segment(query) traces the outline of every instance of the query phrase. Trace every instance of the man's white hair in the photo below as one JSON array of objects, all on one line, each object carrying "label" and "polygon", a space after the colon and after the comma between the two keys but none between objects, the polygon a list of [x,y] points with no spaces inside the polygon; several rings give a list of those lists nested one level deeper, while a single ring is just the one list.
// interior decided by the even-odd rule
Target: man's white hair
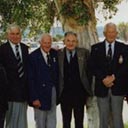
[{"label": "man's white hair", "polygon": [[48,33],[43,33],[40,38],[39,41],[40,43],[42,41],[44,37],[48,37],[47,36],[51,38],[52,41],[52,36]]},{"label": "man's white hair", "polygon": [[21,30],[20,26],[14,23],[13,24],[9,24],[6,30],[6,33],[10,33],[12,30],[12,29],[16,28],[19,29],[20,33],[21,31]]},{"label": "man's white hair", "polygon": [[104,32],[106,32],[107,28],[110,27],[115,27],[116,32],[118,32],[118,30],[116,24],[115,24],[111,22],[110,22],[106,24],[104,28]]}]

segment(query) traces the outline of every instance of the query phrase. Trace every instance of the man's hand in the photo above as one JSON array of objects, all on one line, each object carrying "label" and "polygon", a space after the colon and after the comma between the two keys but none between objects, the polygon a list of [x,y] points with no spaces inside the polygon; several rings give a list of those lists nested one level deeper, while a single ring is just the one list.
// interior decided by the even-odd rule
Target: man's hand
[{"label": "man's hand", "polygon": [[108,87],[112,87],[114,84],[113,83],[115,79],[115,77],[112,73],[112,75],[107,76],[102,80],[104,81],[102,81],[105,86]]},{"label": "man's hand", "polygon": [[39,100],[34,100],[36,101],[32,101],[34,102],[32,103],[35,108],[37,108],[41,107],[41,104]]},{"label": "man's hand", "polygon": [[127,103],[128,105],[128,96],[127,94],[124,98],[124,99]]}]

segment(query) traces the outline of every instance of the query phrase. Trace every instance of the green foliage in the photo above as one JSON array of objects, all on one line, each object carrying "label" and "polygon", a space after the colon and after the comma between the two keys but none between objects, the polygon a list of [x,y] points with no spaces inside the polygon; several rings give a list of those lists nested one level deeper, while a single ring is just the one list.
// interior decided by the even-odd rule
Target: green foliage
[{"label": "green foliage", "polygon": [[[113,14],[114,16],[118,10],[116,6],[115,5],[119,3],[120,3],[121,0],[103,0],[104,2],[103,10],[104,8],[104,10],[108,10],[109,14],[109,17],[108,18],[112,18]],[[106,18],[108,17],[104,17]]]},{"label": "green foliage", "polygon": [[68,19],[68,18],[72,18],[76,20],[77,21],[79,25],[87,24],[90,19],[90,17],[91,17],[89,13],[89,9],[83,2],[83,0],[68,0],[62,4],[60,12],[61,15]]},{"label": "green foliage", "polygon": [[20,25],[23,29],[24,30],[28,25],[29,27],[31,36],[36,34],[38,31],[39,30],[47,32],[49,32],[51,25],[53,24],[55,12],[55,6],[53,1],[43,0],[0,0],[0,16],[3,18],[0,21],[1,27],[4,28],[5,31],[7,24],[15,22],[16,23]]},{"label": "green foliage", "polygon": [[102,2],[96,2],[95,5],[97,8],[101,3],[102,5],[102,7],[100,11],[101,11],[101,14],[103,14],[105,19],[110,19],[114,16],[112,15],[115,15],[118,10],[116,6],[117,4],[122,3],[120,2],[124,0],[102,0]]},{"label": "green foliage", "polygon": [[[11,23],[15,22],[21,26],[24,31],[27,28],[31,29],[30,30],[30,36],[36,35],[36,34],[44,32],[49,32],[50,28],[54,21],[54,17],[58,14],[54,3],[56,0],[0,0],[0,29],[1,27],[4,32],[6,28],[6,26],[10,23]],[[59,13],[60,15],[65,17],[65,19],[71,17],[78,22],[79,25],[83,25],[88,23],[90,19],[91,20],[92,20],[90,14],[91,16],[90,11],[87,5],[83,3],[83,0],[67,0],[66,2],[58,6],[61,6],[61,9]],[[114,14],[112,13],[116,13],[117,9],[115,5],[119,3],[122,0],[103,0],[103,9],[108,13],[109,11],[111,15],[110,16]],[[98,6],[98,2],[94,3]],[[4,36],[1,33],[2,37]]]},{"label": "green foliage", "polygon": [[128,121],[125,125],[125,128],[128,128]]}]

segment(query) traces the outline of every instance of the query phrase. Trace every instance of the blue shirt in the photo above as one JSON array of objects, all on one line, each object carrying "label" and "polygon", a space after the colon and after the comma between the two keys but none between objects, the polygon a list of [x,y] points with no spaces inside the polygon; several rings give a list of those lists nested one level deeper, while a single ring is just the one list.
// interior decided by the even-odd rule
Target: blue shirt
[{"label": "blue shirt", "polygon": [[[67,48],[66,50],[66,56],[69,63],[70,61],[70,52]],[[74,50],[76,49],[72,50],[72,57],[74,57],[76,50]]]}]

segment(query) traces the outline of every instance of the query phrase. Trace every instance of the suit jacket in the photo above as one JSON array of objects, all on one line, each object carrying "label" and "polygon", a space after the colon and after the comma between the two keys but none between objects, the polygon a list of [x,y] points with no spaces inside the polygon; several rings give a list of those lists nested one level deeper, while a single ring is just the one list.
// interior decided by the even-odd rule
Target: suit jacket
[{"label": "suit jacket", "polygon": [[5,112],[5,109],[6,111],[8,107],[7,100],[7,96],[6,92],[7,88],[7,78],[5,70],[1,64],[0,67],[0,112]]},{"label": "suit jacket", "polygon": [[[124,44],[117,41],[115,41],[114,53],[111,66],[112,74],[114,74],[116,78],[114,82],[114,86],[111,87],[112,93],[114,95],[125,95],[127,91],[128,79],[128,47]],[[98,43],[92,46],[90,59],[89,66],[90,64],[90,69],[95,76],[96,79],[95,84],[95,95],[100,97],[104,97],[107,96],[109,88],[104,85],[102,81],[108,75],[108,65],[107,61],[105,45],[105,41]]]},{"label": "suit jacket", "polygon": [[7,91],[8,99],[9,101],[13,101],[18,102],[26,101],[28,96],[27,97],[28,93],[27,78],[27,72],[26,72],[28,53],[28,47],[24,44],[21,43],[21,47],[22,55],[24,70],[24,75],[22,81],[20,78],[19,80],[18,73],[17,64],[17,60],[11,47],[9,42],[7,42],[3,44],[0,47],[0,62],[4,67],[7,74],[8,85],[7,86],[8,89],[5,91]]},{"label": "suit jacket", "polygon": [[[52,49],[50,50],[51,62],[51,68],[47,65],[41,52],[40,48],[38,48],[38,49],[31,53],[29,57],[28,73],[29,83],[29,90],[30,94],[29,97],[30,105],[32,105],[32,102],[35,100],[39,100],[41,102],[41,106],[40,109],[43,110],[50,110],[51,106],[51,105],[52,87],[55,86],[57,90],[58,82],[58,68],[57,53],[56,51]],[[51,73],[50,68],[52,71],[52,75],[51,77]]]},{"label": "suit jacket", "polygon": [[[76,48],[76,50],[78,61],[80,76],[81,81],[83,86],[84,86],[84,88],[89,95],[92,95],[92,91],[91,87],[89,83],[89,80],[87,76],[88,76],[87,65],[88,58],[89,54],[89,51],[83,48]],[[58,52],[59,69],[59,97],[60,97],[64,88],[64,64],[63,66],[64,62],[65,49],[66,50],[65,48],[63,49]]]}]

